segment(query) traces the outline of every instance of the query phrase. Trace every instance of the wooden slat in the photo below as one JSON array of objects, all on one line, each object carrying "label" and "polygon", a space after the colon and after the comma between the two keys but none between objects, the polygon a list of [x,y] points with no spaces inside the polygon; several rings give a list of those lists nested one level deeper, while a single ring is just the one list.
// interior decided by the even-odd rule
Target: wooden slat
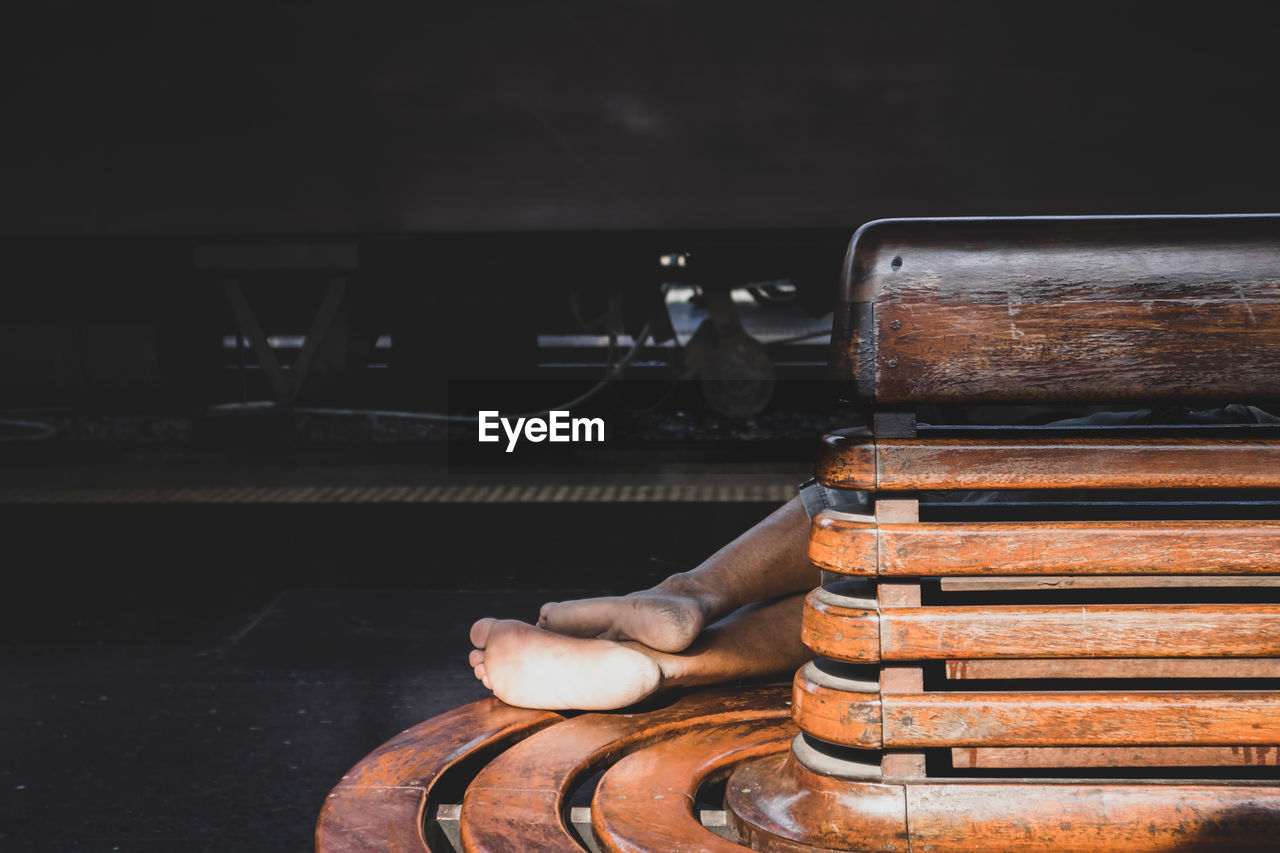
[{"label": "wooden slat", "polygon": [[1139,679],[1162,678],[1177,679],[1280,678],[1280,658],[1102,658],[1096,659],[958,660],[947,660],[945,677],[955,680],[993,679]]},{"label": "wooden slat", "polygon": [[786,718],[732,723],[678,734],[628,755],[605,772],[592,799],[592,825],[601,846],[614,853],[652,853],[656,851],[697,850],[706,853],[740,853],[743,848],[708,831],[701,824],[690,808],[703,781],[743,761],[784,752],[797,730]]},{"label": "wooden slat", "polygon": [[872,663],[880,661],[880,638],[879,617],[874,600],[867,600],[863,602],[831,596],[819,588],[806,596],[801,625],[801,641],[817,655],[853,662]]},{"label": "wooden slat", "polygon": [[538,733],[508,750],[484,767],[467,789],[460,818],[461,838],[469,853],[536,850],[580,853],[580,846],[562,820],[566,799],[574,784],[606,759],[615,760],[634,750],[684,730],[767,719],[782,719],[787,715],[786,688],[780,687],[750,689],[734,688],[707,690],[685,696],[665,708],[642,713],[595,713],[578,716]]},{"label": "wooden slat", "polygon": [[737,835],[751,850],[802,853],[815,849],[825,851],[855,849],[904,853],[909,850],[906,808],[903,786],[848,780],[812,772],[789,753],[744,763],[735,770],[727,783],[725,799],[729,822]]},{"label": "wooden slat", "polygon": [[[1126,438],[1120,437],[959,439],[955,438],[873,439],[827,436],[817,467],[817,476],[827,487],[887,491],[943,490],[1208,488],[1213,487],[1280,488],[1280,440],[1212,438]],[[871,447],[874,463],[864,461]]]},{"label": "wooden slat", "polygon": [[1280,587],[1280,577],[1276,576],[1204,575],[1161,576],[1155,575],[1066,576],[1047,575],[1036,577],[976,577],[942,578],[938,584],[941,592],[986,592],[1107,589],[1129,589],[1262,588]]},{"label": "wooden slat", "polygon": [[1280,766],[1280,746],[1266,746],[1099,747],[981,748],[955,748],[951,750],[953,768],[961,769],[994,768],[1183,767],[1235,767]]},{"label": "wooden slat", "polygon": [[1167,853],[1171,851],[1271,851],[1280,828],[1280,788],[1273,783],[1182,783],[1174,784],[1071,780],[868,782],[849,782],[809,772],[789,756],[777,756],[743,764],[731,777],[725,794],[731,826],[753,850],[797,853],[814,849],[833,850],[929,851],[933,853],[974,853],[978,851],[1096,851],[1100,853]]},{"label": "wooden slat", "polygon": [[882,748],[882,723],[878,682],[863,685],[839,683],[817,671],[814,664],[810,663],[798,671],[793,681],[792,704],[792,718],[802,730],[824,741],[875,749]]},{"label": "wooden slat", "polygon": [[875,523],[868,517],[823,510],[811,524],[809,559],[821,568],[851,575],[949,576],[1106,574],[1113,575],[1176,575],[1261,574],[1280,571],[1280,521],[1193,521],[969,522]]},{"label": "wooden slat", "polygon": [[468,704],[406,730],[377,748],[351,769],[327,796],[316,826],[316,853],[422,853],[428,849],[422,836],[421,812],[437,781],[448,770],[477,752],[495,750],[563,719],[560,714],[516,708],[491,698]]},{"label": "wooden slat", "polygon": [[823,656],[849,662],[918,661],[963,658],[969,660],[1033,658],[1211,658],[1280,656],[1280,604],[1037,605],[886,607],[879,612],[841,607],[810,593],[802,616],[802,639],[808,648]]},{"label": "wooden slat", "polygon": [[[940,693],[883,697],[883,743],[885,747],[1183,745],[1271,745],[1280,742],[1280,694],[1260,691],[1198,692],[1023,693]],[[850,733],[845,743],[860,747],[859,734]],[[805,718],[796,716],[798,726],[807,731]]]},{"label": "wooden slat", "polygon": [[1261,574],[1280,571],[1280,521],[1115,521],[1107,522],[991,522],[882,525],[879,534],[879,564],[881,574],[944,576],[998,574],[1153,574]]},{"label": "wooden slat", "polygon": [[[1219,604],[1091,605],[1035,605],[891,608],[880,613],[880,657],[887,662],[948,659],[1122,657],[1262,657],[1280,655],[1280,604]],[[849,643],[832,643],[834,657],[845,660],[844,653],[863,654],[865,643],[858,637]]]},{"label": "wooden slat", "polygon": [[1280,789],[1273,785],[1133,784],[1027,782],[992,784],[955,784],[937,783],[905,786],[906,809],[910,817],[911,850],[935,853],[971,853],[976,849],[995,851],[1095,851],[1099,853],[1147,853],[1274,850],[1280,823]]},{"label": "wooden slat", "polygon": [[823,741],[865,749],[906,749],[963,746],[1208,745],[1268,745],[1280,742],[1280,694],[1266,691],[1120,691],[1077,693],[974,693],[970,692],[879,694],[868,688],[838,685],[808,666],[798,672],[793,683],[793,718],[801,730]]},{"label": "wooden slat", "polygon": [[[1280,330],[1280,300],[1274,286],[1261,296],[1241,292],[1208,299],[1117,301],[1007,302],[993,305],[944,303],[882,304],[873,309],[880,335],[876,363],[878,403],[918,403],[1088,400],[1096,402],[1189,397],[1248,399],[1276,396],[1280,389],[1280,349],[1274,345]],[[1273,274],[1280,282],[1280,251]]]},{"label": "wooden slat", "polygon": [[936,220],[891,220],[867,224],[855,235],[835,316],[832,363],[851,386],[850,395],[879,404],[954,402],[1095,401],[1102,399],[1207,398],[1257,399],[1280,396],[1280,350],[1273,345],[1280,326],[1280,217],[1246,217]]}]

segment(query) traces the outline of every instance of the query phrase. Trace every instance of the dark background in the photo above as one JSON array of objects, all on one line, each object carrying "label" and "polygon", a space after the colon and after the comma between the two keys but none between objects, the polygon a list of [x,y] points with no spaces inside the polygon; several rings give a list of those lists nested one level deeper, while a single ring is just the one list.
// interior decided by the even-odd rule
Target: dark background
[{"label": "dark background", "polygon": [[[4,706],[0,743],[0,847],[16,850],[305,850],[323,794],[358,758],[405,727],[484,693],[465,666],[467,624],[486,613],[532,619],[540,602],[599,590],[628,591],[690,566],[770,510],[805,471],[815,435],[840,418],[819,375],[800,363],[771,407],[755,418],[723,417],[682,391],[655,422],[610,410],[631,434],[616,454],[464,475],[450,468],[444,434],[418,422],[308,417],[276,405],[259,417],[223,417],[214,406],[270,396],[260,375],[231,370],[216,342],[234,328],[214,272],[197,260],[207,245],[334,245],[359,249],[342,321],[350,343],[388,333],[394,341],[386,374],[352,368],[298,398],[312,404],[421,409],[435,400],[421,391],[463,376],[501,382],[529,371],[536,333],[569,329],[568,296],[602,304],[621,293],[620,328],[632,331],[656,316],[659,253],[693,251],[688,283],[733,285],[789,278],[800,287],[805,316],[821,322],[848,238],[862,222],[886,216],[1264,212],[1278,207],[1276,25],[1265,3],[978,2],[155,3],[48,2],[8,10],[0,34],[0,392],[5,418],[36,423],[40,439],[11,426],[1,447]],[[305,332],[325,268],[265,281],[255,299],[277,332]],[[535,497],[537,486],[648,483],[650,498]],[[397,497],[387,489],[461,487],[475,489]],[[705,486],[695,501],[658,487]],[[635,369],[667,382],[662,366]]]},{"label": "dark background", "polygon": [[0,142],[1,226],[7,234],[330,233],[829,226],[849,229],[873,217],[921,215],[1249,212],[1274,210],[1274,59],[1277,31],[1264,3],[908,2],[351,3],[26,4],[9,13],[3,36],[5,134]]}]

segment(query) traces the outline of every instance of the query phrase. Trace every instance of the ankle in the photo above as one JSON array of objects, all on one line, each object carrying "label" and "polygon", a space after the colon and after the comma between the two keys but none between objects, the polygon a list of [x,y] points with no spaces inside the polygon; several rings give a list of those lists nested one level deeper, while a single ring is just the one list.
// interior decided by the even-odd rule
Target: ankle
[{"label": "ankle", "polygon": [[691,571],[674,574],[665,579],[654,587],[654,591],[669,595],[677,596],[691,600],[708,620],[719,615],[724,606],[721,596],[717,590],[709,588],[699,580],[696,573]]}]

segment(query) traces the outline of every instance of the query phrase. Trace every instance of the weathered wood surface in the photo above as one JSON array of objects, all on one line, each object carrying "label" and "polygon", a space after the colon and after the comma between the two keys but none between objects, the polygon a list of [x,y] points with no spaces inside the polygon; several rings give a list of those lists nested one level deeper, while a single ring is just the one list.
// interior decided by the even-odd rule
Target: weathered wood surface
[{"label": "weathered wood surface", "polygon": [[[1162,678],[1175,679],[1280,678],[1280,658],[1103,658],[1097,659],[957,660],[947,660],[945,677],[955,680],[995,679],[1141,679]],[[1194,685],[1186,685],[1187,690],[1196,689]]]},{"label": "weathered wood surface", "polygon": [[767,719],[731,723],[677,734],[628,755],[607,770],[599,782],[592,800],[592,824],[600,847],[613,853],[657,853],[661,851],[696,850],[708,853],[739,853],[743,848],[716,835],[701,825],[692,808],[700,784],[721,774],[739,762],[784,752],[797,730],[787,719]]},{"label": "weathered wood surface", "polygon": [[938,584],[941,592],[986,592],[1119,589],[1189,589],[1188,595],[1194,595],[1195,588],[1239,588],[1243,587],[1270,588],[1280,587],[1280,576],[1197,575],[1162,576],[1158,575],[1066,576],[1048,575],[1036,577],[974,577],[942,578]]},{"label": "weathered wood surface", "polygon": [[414,726],[377,748],[350,770],[326,798],[316,826],[316,853],[421,853],[428,849],[423,836],[423,810],[436,783],[446,771],[477,752],[495,750],[563,719],[558,713],[515,708],[491,698],[474,702]]},{"label": "weathered wood surface", "polygon": [[1268,783],[1175,784],[1087,781],[973,781],[849,782],[813,774],[789,756],[777,756],[744,763],[731,776],[726,793],[729,822],[751,848],[769,853],[798,853],[816,848],[826,850],[958,853],[1021,851],[1056,853],[1087,850],[1102,853],[1166,853],[1170,851],[1272,851],[1280,831],[1280,787]]},{"label": "weathered wood surface", "polygon": [[1042,489],[1121,489],[1233,487],[1240,488],[1280,488],[1280,440],[1256,438],[1192,438],[1056,437],[868,439],[834,434],[825,436],[816,469],[818,479],[831,488],[883,491]]},{"label": "weathered wood surface", "polygon": [[464,798],[460,821],[462,844],[469,853],[521,853],[532,850],[578,852],[582,849],[562,820],[566,799],[574,785],[604,762],[616,760],[633,751],[684,731],[787,717],[786,687],[719,688],[686,695],[665,708],[641,713],[594,713],[577,716],[525,739],[490,762],[471,783]]},{"label": "weathered wood surface", "polygon": [[798,672],[793,683],[792,717],[801,730],[825,742],[867,749],[907,749],[964,746],[1253,745],[1267,746],[1280,742],[1280,694],[1264,691],[1125,691],[1068,693],[1012,692],[881,693],[854,685],[842,685],[809,666]]},{"label": "weathered wood surface", "polygon": [[812,650],[827,657],[853,662],[1012,658],[1165,657],[1263,657],[1280,655],[1280,604],[1179,604],[942,606],[886,608],[877,613],[835,607],[810,595],[804,611],[802,637]]},{"label": "weathered wood surface", "polygon": [[793,680],[791,716],[800,729],[825,742],[859,746],[870,749],[877,749],[883,747],[881,710],[878,682],[849,682],[828,676],[811,663],[798,670]]},{"label": "weathered wood surface", "polygon": [[1273,345],[1280,326],[1280,217],[1199,217],[1122,219],[887,220],[862,226],[851,245],[833,331],[833,366],[850,385],[849,396],[880,404],[1205,398],[1256,399],[1280,396],[1280,350]]},{"label": "weathered wood surface", "polygon": [[901,786],[843,780],[809,771],[789,753],[744,763],[733,772],[726,789],[727,816],[736,833],[750,849],[780,853],[806,853],[811,850],[855,850],[905,852],[909,849],[905,800]]},{"label": "weathered wood surface", "polygon": [[953,767],[960,769],[995,768],[1022,768],[1155,767],[1160,768],[1183,767],[1249,767],[1280,766],[1280,746],[1093,747],[1053,747],[955,748],[951,750]]},{"label": "weathered wood surface", "polygon": [[867,517],[824,510],[813,519],[809,544],[809,559],[821,568],[855,576],[956,576],[1011,575],[1178,575],[1261,574],[1280,572],[1280,521],[1194,521],[926,522],[902,524],[876,523]]},{"label": "weathered wood surface", "polygon": [[[1280,742],[1280,694],[1260,691],[1118,692],[1100,693],[930,693],[907,696],[883,696],[883,743],[878,745],[897,747],[973,746],[1148,745],[1271,745]],[[805,721],[797,716],[797,724],[805,730]]]},{"label": "weathered wood surface", "polygon": [[834,596],[819,588],[806,595],[801,624],[801,641],[817,655],[851,662],[874,663],[880,661],[880,623],[875,601],[869,599],[861,601]]}]

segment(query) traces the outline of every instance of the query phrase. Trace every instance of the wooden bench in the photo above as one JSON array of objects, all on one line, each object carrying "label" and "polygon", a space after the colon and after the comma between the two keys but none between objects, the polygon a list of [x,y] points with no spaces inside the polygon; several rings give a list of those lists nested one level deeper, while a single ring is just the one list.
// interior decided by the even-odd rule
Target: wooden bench
[{"label": "wooden bench", "polygon": [[[819,659],[796,674],[793,715],[803,733],[789,754],[741,766],[727,788],[729,816],[740,836],[757,849],[1074,850],[1275,849],[1280,820],[1280,429],[1263,425],[1024,426],[1016,420],[1068,405],[1257,402],[1280,400],[1280,217],[1199,218],[885,221],[861,228],[850,249],[832,352],[848,397],[868,411],[867,425],[826,436],[816,472],[826,486],[870,492],[869,514],[828,510],[814,519],[809,554],[828,579],[806,599],[803,638]],[[992,489],[995,500],[958,501],[955,492]]]},{"label": "wooden bench", "polygon": [[[608,851],[732,850],[1041,851],[1272,850],[1280,833],[1280,431],[1266,426],[1022,426],[1056,407],[1099,404],[1274,402],[1280,399],[1280,216],[1140,219],[885,221],[863,227],[850,246],[832,360],[866,423],[825,437],[816,471],[827,486],[870,492],[870,510],[822,512],[811,526],[810,557],[825,579],[806,599],[802,638],[818,658],[797,672],[792,688],[716,688],[624,712],[562,715],[514,709],[490,699],[435,718],[395,738],[358,764],[331,793],[317,825],[317,851]],[[974,489],[1010,499],[973,501]]]}]

